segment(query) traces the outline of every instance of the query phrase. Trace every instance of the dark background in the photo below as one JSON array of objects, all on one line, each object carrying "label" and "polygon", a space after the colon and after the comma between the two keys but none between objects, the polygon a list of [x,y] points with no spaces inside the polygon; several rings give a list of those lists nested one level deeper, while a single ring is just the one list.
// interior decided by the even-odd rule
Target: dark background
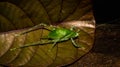
[{"label": "dark background", "polygon": [[[119,0],[118,1],[114,0],[92,0],[93,4],[93,8],[94,16],[96,21],[95,38],[94,44],[92,50],[87,54],[81,58],[80,59],[78,62],[78,66],[80,67],[84,67],[84,66],[87,67],[120,67],[120,9],[119,11],[120,6],[120,2],[118,2]],[[83,66],[81,66],[82,64]]]},{"label": "dark background", "polygon": [[[119,7],[120,9],[120,4],[119,0],[91,0],[93,5],[93,11],[95,19],[97,24],[106,23],[116,23],[114,24],[119,23],[120,24],[119,20],[120,22],[120,11]],[[8,1],[6,0],[0,0],[0,2],[4,1]]]},{"label": "dark background", "polygon": [[120,2],[117,2],[120,0],[92,0],[93,6],[93,10],[96,22],[96,23],[100,24],[98,23],[120,23],[117,21],[120,21],[120,8],[119,10],[120,6]]}]

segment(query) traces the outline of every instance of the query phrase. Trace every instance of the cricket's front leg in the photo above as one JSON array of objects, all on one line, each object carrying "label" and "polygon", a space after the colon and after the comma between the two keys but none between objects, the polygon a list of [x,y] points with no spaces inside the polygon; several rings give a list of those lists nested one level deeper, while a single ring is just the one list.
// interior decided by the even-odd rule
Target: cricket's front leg
[{"label": "cricket's front leg", "polygon": [[76,44],[76,42],[72,39],[74,38],[70,38],[72,42],[75,47],[79,48],[80,46]]},{"label": "cricket's front leg", "polygon": [[34,30],[38,29],[42,26],[46,27],[47,25],[43,23],[39,24],[30,28],[29,29],[22,32],[18,34],[15,35],[18,36],[22,35],[26,33],[28,33]]}]

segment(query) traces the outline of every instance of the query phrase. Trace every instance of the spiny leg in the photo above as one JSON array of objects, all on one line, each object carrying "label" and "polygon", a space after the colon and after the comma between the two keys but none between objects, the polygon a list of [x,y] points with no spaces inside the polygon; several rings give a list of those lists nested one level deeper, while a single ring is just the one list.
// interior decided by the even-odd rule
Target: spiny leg
[{"label": "spiny leg", "polygon": [[75,47],[79,48],[81,46],[78,46],[74,40],[72,39],[74,38],[70,38],[72,42]]},{"label": "spiny leg", "polygon": [[52,50],[53,46],[54,48],[57,42],[62,42],[60,41],[52,40],[47,42],[45,41],[39,41],[32,43],[23,45],[23,46],[16,47],[9,50],[12,51],[17,49],[26,48],[27,47],[40,45],[49,44],[53,43],[51,48]]},{"label": "spiny leg", "polygon": [[56,40],[55,40],[53,44],[52,43],[52,47],[47,51],[51,51],[56,45],[58,41],[59,43],[60,39]]},{"label": "spiny leg", "polygon": [[34,43],[26,44],[24,46],[16,47],[9,50],[11,51],[15,51],[13,50],[24,48],[32,46],[43,45],[48,44],[52,44],[51,48],[48,50],[50,51],[55,47],[58,42],[61,42],[65,40],[52,40],[47,42],[45,41],[38,41]]},{"label": "spiny leg", "polygon": [[15,35],[18,36],[19,36],[32,31],[40,28],[40,26],[45,26],[43,27],[48,26],[46,24],[42,23],[40,24],[39,24],[25,31],[21,32],[22,33]]},{"label": "spiny leg", "polygon": [[16,47],[9,50],[11,51],[15,51],[13,50],[24,48],[32,46],[40,45],[44,44],[40,42],[42,41],[38,41],[38,42],[27,44],[26,44],[22,46]]},{"label": "spiny leg", "polygon": [[[74,38],[70,38],[72,42],[75,47],[79,48],[81,46],[78,46],[74,40],[72,39]],[[72,26],[70,30],[72,30],[72,32],[75,28],[75,26]],[[78,33],[81,31],[78,29],[77,32]]]}]

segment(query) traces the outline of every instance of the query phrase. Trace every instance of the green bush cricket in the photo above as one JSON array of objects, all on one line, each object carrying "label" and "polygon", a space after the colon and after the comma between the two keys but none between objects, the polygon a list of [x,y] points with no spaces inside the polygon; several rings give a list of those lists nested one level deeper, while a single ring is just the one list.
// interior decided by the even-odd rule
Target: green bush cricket
[{"label": "green bush cricket", "polygon": [[[74,40],[75,37],[76,39],[79,35],[78,31],[79,32],[78,30],[77,32],[75,31],[74,30],[75,27],[73,26],[69,29],[61,27],[54,26],[50,25],[49,27],[53,28],[50,30],[46,28],[43,29],[45,29],[49,31],[50,31],[48,35],[47,34],[47,38],[44,38],[50,40],[46,43],[41,43],[41,41],[35,42],[36,43],[26,44],[26,45],[14,48],[10,49],[13,50],[15,50],[21,48],[29,47],[30,46],[34,46],[42,44],[53,43],[51,48],[50,51],[57,43],[69,40],[71,40],[72,44],[77,48],[79,47]],[[18,36],[19,36],[32,31],[33,30],[34,30],[40,27],[41,26],[47,27],[49,25],[47,25],[43,23],[40,24],[35,26],[25,31],[21,32],[22,33],[15,35]]]}]

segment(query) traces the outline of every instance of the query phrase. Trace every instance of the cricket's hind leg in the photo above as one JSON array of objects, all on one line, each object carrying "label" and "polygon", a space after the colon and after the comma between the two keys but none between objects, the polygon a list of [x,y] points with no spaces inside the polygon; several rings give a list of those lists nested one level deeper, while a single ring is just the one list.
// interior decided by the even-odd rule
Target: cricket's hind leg
[{"label": "cricket's hind leg", "polygon": [[15,36],[19,36],[30,32],[40,28],[42,28],[43,25],[43,28],[47,26],[46,24],[42,23],[40,24],[39,24],[30,28],[29,29],[24,31],[20,33],[15,35]]}]

